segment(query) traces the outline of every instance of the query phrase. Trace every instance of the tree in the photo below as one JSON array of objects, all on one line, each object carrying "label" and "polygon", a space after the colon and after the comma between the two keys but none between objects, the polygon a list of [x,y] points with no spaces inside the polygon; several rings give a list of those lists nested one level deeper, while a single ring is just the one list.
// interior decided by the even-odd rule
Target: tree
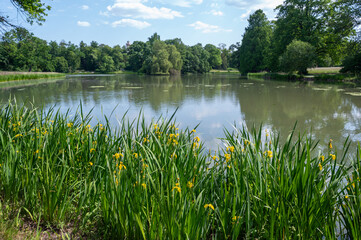
[{"label": "tree", "polygon": [[111,54],[111,56],[114,62],[115,69],[117,70],[124,69],[125,65],[124,56],[122,52],[123,52],[123,49],[118,45],[117,45],[113,47]]},{"label": "tree", "polygon": [[207,44],[204,48],[209,54],[209,56],[208,60],[211,67],[211,68],[215,69],[219,69],[221,67],[222,63],[221,53],[220,49],[219,49],[215,46],[211,44]]},{"label": "tree", "polygon": [[227,70],[227,69],[229,65],[229,60],[231,55],[230,50],[226,48],[226,44],[222,43],[221,42],[218,46],[219,50],[220,48],[221,54],[221,61],[222,59],[221,69],[226,70]]},{"label": "tree", "polygon": [[143,64],[145,61],[148,54],[146,53],[150,52],[150,46],[143,42],[139,41],[136,41],[127,48],[128,61],[126,65],[126,69],[128,70],[137,72],[138,71],[142,68]]},{"label": "tree", "polygon": [[293,40],[287,47],[285,52],[280,58],[280,63],[281,69],[285,71],[286,72],[298,71],[299,74],[307,74],[307,68],[312,67],[315,61],[316,56],[315,53],[315,49],[311,44],[297,40]]},{"label": "tree", "polygon": [[311,1],[297,0],[286,0],[279,6],[275,9],[278,10],[277,19],[275,23],[275,28],[272,40],[272,48],[271,69],[277,71],[279,57],[283,54],[289,44],[295,39],[309,43],[315,47],[318,65],[338,64],[340,61],[349,38],[353,33],[357,18],[353,10],[354,5],[350,2],[359,2],[359,0],[315,0]]},{"label": "tree", "polygon": [[111,72],[115,70],[114,62],[112,58],[108,55],[104,54],[101,58],[98,64],[99,66],[96,71],[99,72],[104,73]]},{"label": "tree", "polygon": [[172,64],[169,60],[169,54],[167,50],[167,46],[164,42],[159,40],[155,40],[152,45],[152,53],[145,62],[145,72],[149,74],[169,74],[169,70],[172,66]]},{"label": "tree", "polygon": [[181,71],[183,63],[182,58],[180,53],[174,45],[168,45],[167,43],[167,50],[169,54],[168,60],[169,60],[172,65],[170,71],[171,74],[177,74]]},{"label": "tree", "polygon": [[269,53],[270,41],[272,30],[270,23],[262,10],[258,10],[248,18],[249,26],[245,30],[242,41],[239,51],[239,60],[240,58],[239,71],[243,74],[250,72],[258,72],[266,69],[266,59]]},{"label": "tree", "polygon": [[149,41],[150,45],[154,45],[152,44],[156,41],[160,41],[160,36],[156,33],[155,33],[150,37],[148,39],[148,43]]},{"label": "tree", "polygon": [[55,57],[54,61],[55,69],[56,72],[68,72],[68,64],[65,58],[63,57]]},{"label": "tree", "polygon": [[343,62],[343,67],[340,71],[344,73],[350,72],[356,74],[361,74],[361,51],[359,51],[359,52],[353,55],[346,58],[345,59]]},{"label": "tree", "polygon": [[[23,15],[30,24],[36,23],[40,25],[41,25],[41,23],[45,21],[45,16],[47,16],[46,10],[47,11],[48,11],[52,8],[41,1],[43,0],[10,0],[19,13]],[[4,30],[9,27],[13,28],[18,27],[13,23],[11,22],[7,16],[0,15],[0,30]]]},{"label": "tree", "polygon": [[228,48],[229,52],[229,56],[228,61],[229,67],[235,68],[239,69],[240,59],[240,46],[241,46],[240,42],[235,43],[237,44],[233,44]]},{"label": "tree", "polygon": [[204,49],[201,44],[196,44],[196,45],[189,47],[186,49],[183,64],[182,73],[205,73],[210,71],[211,67],[208,60],[210,56],[209,52]]}]

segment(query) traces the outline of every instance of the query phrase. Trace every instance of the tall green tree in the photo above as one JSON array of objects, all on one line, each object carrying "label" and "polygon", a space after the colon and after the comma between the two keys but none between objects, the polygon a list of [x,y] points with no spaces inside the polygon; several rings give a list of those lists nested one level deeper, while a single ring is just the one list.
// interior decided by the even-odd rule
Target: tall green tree
[{"label": "tall green tree", "polygon": [[239,51],[239,57],[240,61],[239,66],[239,71],[243,74],[250,72],[257,72],[262,71],[266,69],[266,65],[268,54],[269,54],[270,40],[272,29],[271,25],[266,16],[262,10],[258,10],[250,16],[248,20],[249,24],[245,31]]},{"label": "tall green tree", "polygon": [[209,54],[209,56],[208,60],[211,67],[211,68],[216,69],[220,69],[222,64],[221,51],[215,46],[211,44],[206,44],[204,48]]},{"label": "tall green tree", "polygon": [[221,54],[221,61],[222,59],[221,69],[226,70],[228,68],[229,64],[229,62],[231,54],[230,50],[227,47],[226,49],[226,44],[222,43],[221,42],[218,46],[219,50],[220,48]]},{"label": "tall green tree", "polygon": [[180,53],[177,49],[176,46],[167,44],[167,50],[169,54],[169,55],[168,59],[172,65],[169,71],[170,71],[171,74],[176,74],[180,73],[181,70],[183,65],[183,61]]},{"label": "tall green tree", "polygon": [[228,49],[229,53],[228,63],[230,68],[235,68],[239,69],[240,61],[240,49],[241,45],[240,42],[238,42],[235,44],[230,45]]},{"label": "tall green tree", "polygon": [[317,59],[317,64],[322,65],[335,64],[339,63],[341,59],[349,38],[354,32],[355,23],[357,22],[352,12],[352,4],[348,4],[351,0],[314,0],[310,1],[298,0],[285,0],[282,5],[278,6],[276,9],[278,12],[275,24],[275,28],[272,40],[272,49],[271,70],[277,70],[279,57],[286,51],[286,47],[295,39],[309,43],[316,48]]},{"label": "tall green tree", "polygon": [[124,50],[118,45],[117,45],[113,47],[111,54],[111,56],[114,62],[115,70],[120,70],[125,68],[125,60],[123,52]]},{"label": "tall green tree", "polygon": [[159,40],[155,40],[153,43],[152,48],[152,59],[150,67],[149,65],[149,70],[151,70],[147,73],[154,74],[168,74],[169,70],[172,66],[172,64],[169,60],[169,54],[167,50],[167,46],[164,42]]},{"label": "tall green tree", "polygon": [[128,47],[126,51],[128,56],[128,60],[126,64],[126,69],[132,71],[136,72],[140,70],[142,68],[144,61],[145,63],[146,58],[150,52],[150,45],[140,41],[136,41]]}]

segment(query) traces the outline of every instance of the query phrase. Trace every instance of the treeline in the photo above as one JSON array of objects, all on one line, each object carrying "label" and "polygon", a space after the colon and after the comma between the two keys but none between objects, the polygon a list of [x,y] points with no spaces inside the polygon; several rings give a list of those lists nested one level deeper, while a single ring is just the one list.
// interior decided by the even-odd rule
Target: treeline
[{"label": "treeline", "polygon": [[275,72],[279,71],[290,72],[297,71],[302,74],[307,73],[307,68],[315,66],[324,67],[342,65],[344,66],[344,71],[357,72],[361,72],[361,53],[360,34],[356,30],[360,24],[361,14],[361,2],[358,0],[315,1],[285,0],[282,4],[275,9],[278,13],[275,21],[269,21],[262,10],[258,10],[251,15],[248,20],[249,24],[245,31],[239,51],[239,71],[244,74],[250,72],[270,71]]},{"label": "treeline", "polygon": [[63,41],[59,43],[52,41],[48,42],[35,36],[24,28],[17,28],[4,33],[1,39],[0,46],[0,70],[15,71],[71,72],[80,71],[99,72],[104,73],[125,70],[149,74],[207,73],[212,69],[226,69],[229,67],[233,67],[237,68],[238,60],[236,56],[237,51],[237,47],[233,45],[227,49],[223,43],[217,47],[211,44],[203,46],[199,44],[192,46],[187,46],[178,38],[170,40],[161,41],[159,35],[155,33],[149,38],[147,42],[136,41],[132,44],[128,43],[122,47],[118,45],[113,47],[93,41],[88,45],[82,41],[79,45]]},{"label": "treeline", "polygon": [[217,47],[211,44],[190,46],[186,45],[178,38],[162,41],[157,33],[153,34],[146,42],[138,41],[121,46],[117,45],[113,47],[92,41],[89,45],[81,41],[79,46],[72,43],[63,41],[59,43],[52,41],[48,43],[22,28],[13,29],[3,34],[0,43],[0,70],[21,71],[43,71],[72,72],[79,71],[102,72],[114,72],[125,70],[150,74],[206,73],[213,69],[238,68],[241,73],[266,71],[275,72],[283,71],[289,73],[297,71],[301,74],[306,74],[309,67],[344,66],[343,71],[357,73],[361,73],[361,34],[357,32],[361,22],[361,2],[357,0],[315,0],[311,1],[291,0],[286,0],[275,9],[277,13],[276,20],[269,21],[263,11],[259,10],[250,15],[248,20],[249,24],[245,31],[241,43],[232,44],[228,49],[223,43]]}]

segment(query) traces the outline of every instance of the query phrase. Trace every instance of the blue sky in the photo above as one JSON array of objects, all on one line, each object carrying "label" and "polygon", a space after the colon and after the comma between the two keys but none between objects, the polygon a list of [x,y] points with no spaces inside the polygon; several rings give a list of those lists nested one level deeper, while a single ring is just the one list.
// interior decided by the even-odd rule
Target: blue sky
[{"label": "blue sky", "polygon": [[28,29],[37,36],[48,41],[53,40],[59,42],[63,40],[78,44],[82,40],[87,43],[95,41],[113,46],[118,44],[122,46],[128,41],[146,41],[155,31],[161,36],[161,40],[180,38],[186,45],[193,45],[199,43],[205,44],[210,43],[218,46],[219,43],[224,43],[228,46],[241,41],[244,30],[248,24],[247,20],[249,15],[258,9],[264,10],[270,20],[275,18],[274,8],[283,2],[280,0],[173,0],[64,0],[42,1],[53,7],[46,18],[46,22],[41,26],[36,25],[30,26],[19,16],[9,0],[1,0],[0,6],[3,15],[9,15],[14,22]]}]

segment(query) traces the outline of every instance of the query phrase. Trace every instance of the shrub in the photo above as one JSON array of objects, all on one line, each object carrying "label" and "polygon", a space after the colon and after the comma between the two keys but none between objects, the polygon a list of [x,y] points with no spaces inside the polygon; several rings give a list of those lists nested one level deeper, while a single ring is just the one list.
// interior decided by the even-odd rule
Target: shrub
[{"label": "shrub", "polygon": [[289,73],[294,71],[298,71],[299,74],[304,75],[302,74],[307,74],[307,68],[312,67],[315,61],[316,56],[315,51],[315,49],[311,44],[297,40],[293,40],[287,47],[286,51],[285,52],[280,58],[280,66],[282,70]]},{"label": "shrub", "polygon": [[360,74],[361,72],[361,51],[358,52],[352,56],[346,58],[343,62],[343,67],[340,71],[343,73],[347,73],[348,72],[356,74]]}]

